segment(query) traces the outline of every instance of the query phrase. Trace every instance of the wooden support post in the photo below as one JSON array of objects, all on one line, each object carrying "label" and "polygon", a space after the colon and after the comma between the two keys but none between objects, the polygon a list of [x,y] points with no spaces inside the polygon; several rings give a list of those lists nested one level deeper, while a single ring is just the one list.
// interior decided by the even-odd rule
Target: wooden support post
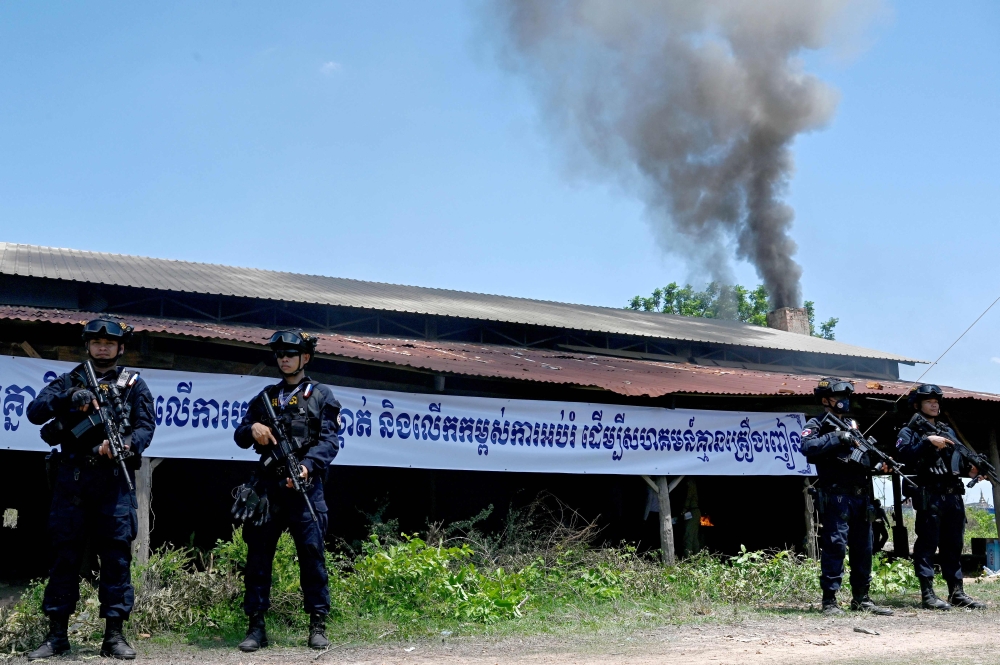
[{"label": "wooden support post", "polygon": [[655,478],[659,503],[660,535],[663,563],[669,566],[675,564],[675,550],[671,506],[669,494],[670,490],[669,484],[666,476],[659,476]]},{"label": "wooden support post", "polygon": [[33,347],[26,341],[22,341],[20,345],[22,349],[29,357],[33,358],[40,359],[41,357]]},{"label": "wooden support post", "polygon": [[152,473],[162,460],[162,458],[156,458],[142,457],[140,469],[136,473],[136,487],[138,527],[136,539],[134,543],[134,556],[140,564],[148,563],[150,552],[150,534],[152,529],[151,496]]},{"label": "wooden support post", "polygon": [[809,490],[812,489],[808,479],[804,479],[803,491],[804,495],[804,511],[806,535],[805,544],[806,553],[809,558],[815,560],[819,560],[818,535],[818,531],[815,516],[815,507],[813,497]]},{"label": "wooden support post", "polygon": [[[989,436],[989,455],[990,461],[994,468],[1000,469],[1000,453],[998,453],[998,448],[996,428],[991,428]],[[1000,504],[1000,487],[991,483],[990,484],[992,488],[993,502],[995,513]],[[1000,513],[996,513],[995,517],[998,529],[998,534],[1000,534]]]}]

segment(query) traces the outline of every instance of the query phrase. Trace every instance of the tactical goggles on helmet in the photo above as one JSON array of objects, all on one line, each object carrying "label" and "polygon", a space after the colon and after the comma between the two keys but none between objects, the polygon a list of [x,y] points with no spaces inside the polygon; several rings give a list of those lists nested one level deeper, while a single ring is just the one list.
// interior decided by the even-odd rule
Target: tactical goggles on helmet
[{"label": "tactical goggles on helmet", "polygon": [[852,383],[835,379],[822,379],[814,390],[814,394],[821,396],[830,396],[842,394],[851,395],[854,391],[854,387]]},{"label": "tactical goggles on helmet", "polygon": [[272,347],[292,347],[297,348],[305,345],[305,341],[299,333],[292,331],[278,331],[273,334],[268,343]]},{"label": "tactical goggles on helmet", "polygon": [[87,323],[84,327],[82,336],[85,341],[87,340],[103,338],[123,342],[129,337],[133,329],[131,326],[123,325],[116,321],[107,319],[95,319]]},{"label": "tactical goggles on helmet", "polygon": [[939,386],[932,384],[924,384],[912,389],[909,394],[908,400],[911,405],[915,405],[925,400],[931,399],[935,399],[940,402],[944,397],[943,392]]}]

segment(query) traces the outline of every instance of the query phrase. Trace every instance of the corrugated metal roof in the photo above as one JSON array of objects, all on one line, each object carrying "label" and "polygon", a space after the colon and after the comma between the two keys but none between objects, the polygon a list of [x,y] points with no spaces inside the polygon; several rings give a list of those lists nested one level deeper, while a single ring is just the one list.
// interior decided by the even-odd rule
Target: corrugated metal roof
[{"label": "corrugated metal roof", "polygon": [[[317,351],[323,355],[418,369],[438,373],[599,388],[623,395],[656,397],[676,393],[731,395],[811,395],[819,375],[723,368],[572,353],[491,345],[352,335],[321,334]],[[274,330],[247,326],[220,325],[204,322],[129,316],[127,321],[141,331],[264,346]],[[39,321],[80,325],[96,315],[73,311],[5,306],[0,306],[0,320]],[[892,398],[906,394],[911,384],[898,381],[856,380],[857,393]],[[999,395],[942,387],[947,398],[1000,401]]]},{"label": "corrugated metal roof", "polygon": [[766,349],[879,359],[901,362],[922,362],[907,357],[828,340],[741,323],[475,293],[199,263],[0,242],[0,274],[37,277],[180,292],[243,297],[532,325],[591,332]]}]

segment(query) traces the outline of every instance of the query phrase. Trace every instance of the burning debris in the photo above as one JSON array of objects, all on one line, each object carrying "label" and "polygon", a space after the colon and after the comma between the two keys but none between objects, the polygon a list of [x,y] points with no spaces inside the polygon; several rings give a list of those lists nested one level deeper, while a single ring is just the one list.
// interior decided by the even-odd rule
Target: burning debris
[{"label": "burning debris", "polygon": [[801,306],[800,267],[792,258],[797,246],[789,236],[794,211],[782,199],[794,168],[790,145],[799,134],[823,127],[832,118],[838,95],[819,79],[804,72],[799,54],[825,46],[832,23],[849,7],[859,9],[860,2],[848,0],[708,0],[700,3],[677,0],[494,0],[490,6],[492,23],[504,37],[508,65],[528,76],[541,100],[549,127],[601,171],[640,191],[661,247],[692,260],[691,268],[717,282],[733,284],[730,254],[753,263],[776,308]]}]

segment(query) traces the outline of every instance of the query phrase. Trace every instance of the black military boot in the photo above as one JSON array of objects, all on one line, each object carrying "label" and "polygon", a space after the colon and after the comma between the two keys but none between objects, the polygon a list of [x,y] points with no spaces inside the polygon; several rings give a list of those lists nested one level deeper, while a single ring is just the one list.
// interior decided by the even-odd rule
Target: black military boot
[{"label": "black military boot", "polygon": [[975,600],[969,596],[964,591],[964,587],[962,579],[954,582],[948,582],[949,593],[948,597],[948,601],[952,606],[957,607],[975,609],[986,609],[986,604]]},{"label": "black military boot", "polygon": [[308,646],[315,649],[324,649],[329,647],[330,643],[326,636],[326,614],[314,613],[310,617],[310,626],[309,631]]},{"label": "black military boot", "polygon": [[69,617],[65,615],[49,615],[49,630],[43,643],[33,651],[26,655],[29,660],[35,660],[44,659],[65,653],[71,650],[67,635]]},{"label": "black military boot", "polygon": [[252,652],[268,646],[264,616],[264,614],[259,612],[249,616],[248,621],[248,627],[245,639],[237,646],[241,651],[248,652]]},{"label": "black military boot", "polygon": [[100,652],[101,657],[128,660],[136,659],[136,651],[128,644],[123,635],[123,620],[120,618],[106,618],[106,628]]},{"label": "black military boot", "polygon": [[866,611],[879,616],[890,616],[894,614],[892,609],[885,607],[876,605],[870,598],[869,594],[866,592],[853,598],[851,602],[851,610],[856,611]]},{"label": "black military boot", "polygon": [[920,581],[922,602],[920,606],[926,609],[947,610],[951,610],[951,605],[939,599],[936,595],[933,588],[933,578],[920,577]]},{"label": "black military boot", "polygon": [[827,616],[840,616],[844,614],[844,611],[838,605],[835,592],[823,591],[822,608],[822,613]]}]

